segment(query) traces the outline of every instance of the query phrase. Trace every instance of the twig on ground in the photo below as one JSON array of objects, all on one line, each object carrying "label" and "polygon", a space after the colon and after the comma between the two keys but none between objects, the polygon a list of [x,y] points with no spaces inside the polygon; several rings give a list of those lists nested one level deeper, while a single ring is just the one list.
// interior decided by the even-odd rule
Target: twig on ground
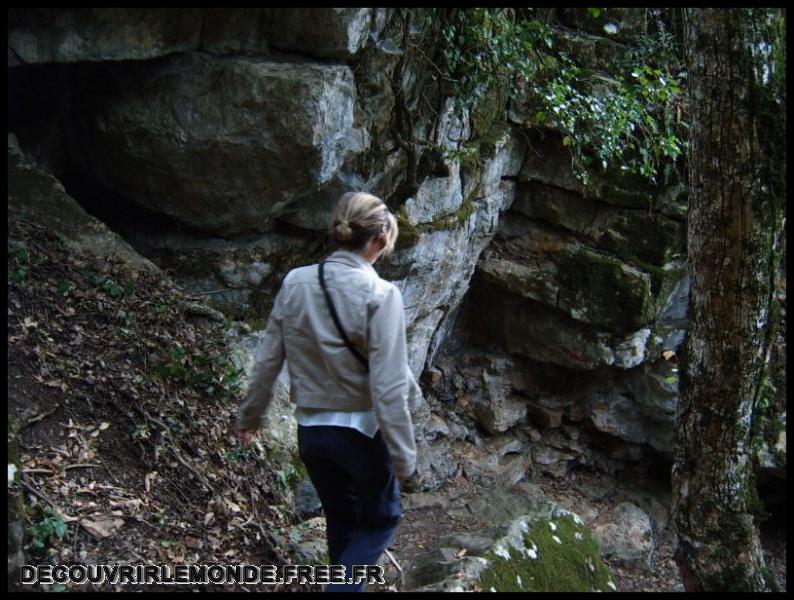
[{"label": "twig on ground", "polygon": [[39,498],[49,504],[56,513],[60,514],[69,519],[74,519],[64,511],[53,501],[45,494],[32,486],[25,478],[21,478],[19,482],[26,490]]},{"label": "twig on ground", "polygon": [[40,421],[49,416],[53,414],[58,410],[59,406],[57,406],[50,411],[37,415],[30,419],[18,428],[17,434],[18,434],[28,427],[35,423]]},{"label": "twig on ground", "polygon": [[404,572],[402,568],[390,551],[387,549],[385,549],[384,552],[387,557],[392,563],[399,572],[400,576],[401,585],[400,586],[403,590],[405,586],[405,581]]}]

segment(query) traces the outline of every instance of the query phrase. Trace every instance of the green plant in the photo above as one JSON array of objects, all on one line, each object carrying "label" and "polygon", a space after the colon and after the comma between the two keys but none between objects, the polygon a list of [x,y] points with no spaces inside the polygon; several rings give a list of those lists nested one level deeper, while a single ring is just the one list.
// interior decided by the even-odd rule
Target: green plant
[{"label": "green plant", "polygon": [[31,548],[39,550],[43,549],[49,544],[52,537],[54,536],[60,540],[65,536],[68,531],[68,526],[65,524],[61,515],[54,516],[49,508],[45,508],[41,520],[33,523],[30,528],[31,539]]},{"label": "green plant", "polygon": [[256,455],[253,446],[241,446],[233,450],[225,452],[224,457],[227,461],[236,461],[245,460],[256,457]]},{"label": "green plant", "polygon": [[[443,67],[455,97],[456,113],[476,115],[491,97],[526,103],[532,110],[535,126],[551,126],[563,132],[562,143],[571,153],[574,174],[587,186],[591,168],[597,166],[604,170],[614,164],[623,172],[637,174],[657,184],[663,169],[666,179],[674,175],[676,162],[687,147],[684,138],[687,128],[681,108],[683,95],[681,83],[686,74],[672,61],[672,67],[658,66],[651,53],[662,46],[671,56],[674,52],[672,37],[657,17],[659,33],[651,37],[648,46],[630,55],[625,71],[612,80],[598,76],[579,65],[557,44],[555,31],[534,15],[532,9],[459,9],[443,31],[446,44]],[[592,18],[600,17],[601,9],[588,9]]]},{"label": "green plant", "polygon": [[27,273],[27,269],[23,267],[19,267],[12,272],[12,279],[19,283],[25,280]]},{"label": "green plant", "polygon": [[116,283],[114,280],[99,275],[94,278],[95,285],[104,292],[113,297],[121,296],[125,292],[125,288]]},{"label": "green plant", "polygon": [[293,489],[299,484],[303,477],[301,469],[291,462],[285,462],[283,468],[278,469],[275,473],[278,484],[285,490]]},{"label": "green plant", "polygon": [[151,434],[148,428],[145,424],[141,424],[136,427],[132,434],[132,439],[136,441],[144,439],[150,439]]},{"label": "green plant", "polygon": [[198,351],[189,354],[180,346],[175,346],[169,352],[168,360],[157,368],[158,374],[179,383],[188,385],[201,390],[216,398],[221,399],[235,397],[241,391],[243,369],[236,366],[228,353],[220,353],[204,354]]},{"label": "green plant", "polygon": [[20,283],[26,279],[30,265],[30,258],[28,250],[18,242],[13,242],[9,239],[7,247],[9,259],[9,267],[11,270],[11,277],[13,281]]},{"label": "green plant", "polygon": [[57,290],[58,293],[64,296],[68,295],[75,288],[75,284],[71,281],[67,280],[62,280],[58,283]]}]

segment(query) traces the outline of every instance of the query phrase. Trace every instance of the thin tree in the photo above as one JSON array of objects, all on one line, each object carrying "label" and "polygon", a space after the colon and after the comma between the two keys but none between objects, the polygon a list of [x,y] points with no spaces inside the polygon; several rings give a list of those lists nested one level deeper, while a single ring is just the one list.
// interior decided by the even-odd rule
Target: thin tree
[{"label": "thin tree", "polygon": [[768,388],[768,365],[773,338],[775,307],[774,287],[785,220],[786,166],[785,63],[785,9],[686,9],[684,26],[691,112],[689,217],[687,245],[692,278],[688,335],[686,343],[678,419],[679,428],[673,471],[674,518],[679,538],[676,557],[687,591],[770,591],[777,586],[765,566],[754,510],[758,501],[754,478],[754,441]]}]

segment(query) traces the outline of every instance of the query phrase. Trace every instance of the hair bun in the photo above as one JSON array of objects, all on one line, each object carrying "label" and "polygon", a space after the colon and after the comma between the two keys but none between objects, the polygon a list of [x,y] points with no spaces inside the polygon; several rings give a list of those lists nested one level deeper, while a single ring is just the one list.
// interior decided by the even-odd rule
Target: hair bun
[{"label": "hair bun", "polygon": [[353,234],[351,227],[345,222],[337,222],[334,227],[334,238],[339,241],[343,241],[344,242],[352,240]]}]

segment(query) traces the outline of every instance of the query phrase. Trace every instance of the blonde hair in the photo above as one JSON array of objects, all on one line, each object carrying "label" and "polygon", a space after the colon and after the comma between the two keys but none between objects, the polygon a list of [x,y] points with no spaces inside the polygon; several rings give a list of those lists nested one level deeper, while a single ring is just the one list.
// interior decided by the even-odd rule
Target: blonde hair
[{"label": "blonde hair", "polygon": [[371,239],[382,237],[384,241],[383,255],[388,256],[393,252],[398,233],[398,227],[396,219],[382,200],[374,195],[364,192],[347,192],[341,196],[332,214],[330,232],[331,237],[342,246],[354,250],[361,250]]}]

